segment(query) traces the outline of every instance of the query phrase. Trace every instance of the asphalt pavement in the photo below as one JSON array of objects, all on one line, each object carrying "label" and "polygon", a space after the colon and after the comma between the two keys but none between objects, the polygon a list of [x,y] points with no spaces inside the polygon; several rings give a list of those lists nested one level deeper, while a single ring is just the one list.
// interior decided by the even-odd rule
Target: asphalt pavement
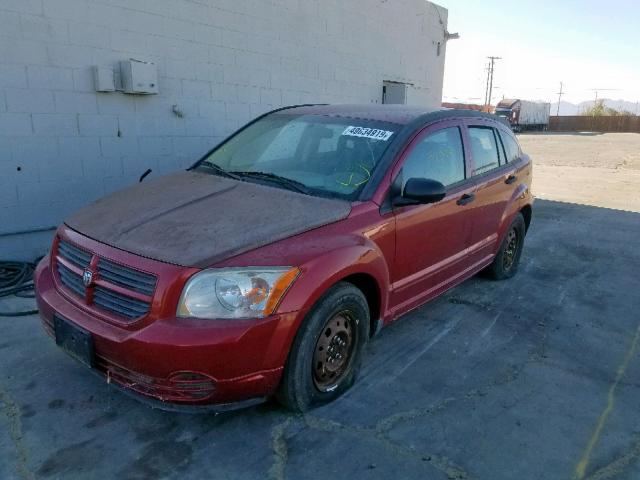
[{"label": "asphalt pavement", "polygon": [[342,399],[304,415],[290,414],[274,402],[223,416],[180,414],[154,410],[118,392],[59,350],[41,329],[37,316],[0,320],[0,479],[66,478],[295,479],[357,478],[500,479],[640,478],[640,416],[638,412],[640,364],[638,360],[640,289],[640,254],[636,247],[640,229],[640,214],[558,202],[538,200],[518,276],[499,283],[477,276],[436,300],[396,321],[370,342],[360,380]]}]

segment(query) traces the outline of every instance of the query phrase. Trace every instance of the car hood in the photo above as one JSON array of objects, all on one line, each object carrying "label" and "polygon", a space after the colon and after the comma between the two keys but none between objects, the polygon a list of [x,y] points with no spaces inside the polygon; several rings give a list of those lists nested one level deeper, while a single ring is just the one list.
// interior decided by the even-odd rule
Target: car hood
[{"label": "car hood", "polygon": [[99,242],[146,257],[183,266],[206,267],[237,254],[346,218],[352,206],[346,201],[316,197],[265,185],[229,179],[210,174],[188,171],[173,174],[130,187],[105,197],[84,208],[65,221],[68,227]]}]

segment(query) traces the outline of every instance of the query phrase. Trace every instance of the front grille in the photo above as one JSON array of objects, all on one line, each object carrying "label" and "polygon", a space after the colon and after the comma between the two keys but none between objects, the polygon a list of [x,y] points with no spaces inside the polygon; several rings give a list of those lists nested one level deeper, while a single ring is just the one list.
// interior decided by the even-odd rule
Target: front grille
[{"label": "front grille", "polygon": [[131,298],[101,287],[97,286],[94,291],[93,303],[104,309],[108,310],[126,318],[133,319],[140,317],[148,313],[150,305],[149,302],[142,301]]},{"label": "front grille", "polygon": [[61,239],[58,245],[58,253],[59,255],[75,265],[83,269],[89,266],[92,254],[81,249]]},{"label": "front grille", "polygon": [[156,281],[155,277],[112,262],[101,258],[98,264],[98,273],[99,277],[117,285],[151,296],[155,289]]},{"label": "front grille", "polygon": [[[156,286],[156,277],[152,275],[116,263],[101,257],[94,258],[93,254],[64,240],[60,239],[58,246],[58,258],[68,262],[68,266],[59,261],[55,262],[57,274],[61,284],[86,303],[123,319],[128,322],[148,314],[151,303],[151,299]],[[87,287],[83,284],[83,273],[81,273],[92,265],[96,268],[94,281],[101,285],[93,283]],[[131,291],[132,295],[121,293],[122,288]],[[144,294],[145,299],[134,298]]]},{"label": "front grille", "polygon": [[71,270],[59,262],[57,262],[57,269],[61,282],[68,288],[80,297],[84,298],[86,294],[84,284],[83,286],[82,277]]}]

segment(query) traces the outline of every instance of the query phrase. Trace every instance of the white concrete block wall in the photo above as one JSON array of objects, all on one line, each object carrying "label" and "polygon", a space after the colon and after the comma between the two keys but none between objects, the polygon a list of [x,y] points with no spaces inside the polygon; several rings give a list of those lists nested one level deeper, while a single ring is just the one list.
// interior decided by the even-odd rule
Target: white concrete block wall
[{"label": "white concrete block wall", "polygon": [[[155,176],[187,167],[231,132],[255,116],[288,103],[380,103],[384,79],[411,83],[407,102],[435,106],[441,102],[445,49],[443,38],[447,19],[446,10],[423,0],[270,0],[0,0],[0,258],[32,258],[46,250],[51,234],[5,235],[10,232],[34,230],[58,225],[68,214],[97,198],[136,181],[148,167]],[[157,63],[160,95],[142,96],[94,92],[92,66],[114,67],[117,62],[131,58]],[[172,110],[173,104],[183,115],[178,117]],[[443,44],[438,57],[437,42]]]}]

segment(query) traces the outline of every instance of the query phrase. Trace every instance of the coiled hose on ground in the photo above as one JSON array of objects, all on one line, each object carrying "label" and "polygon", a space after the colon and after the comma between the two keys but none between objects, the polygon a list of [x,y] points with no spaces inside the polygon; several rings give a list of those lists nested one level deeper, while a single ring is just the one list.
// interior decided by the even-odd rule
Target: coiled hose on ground
[{"label": "coiled hose on ground", "polygon": [[[0,261],[0,297],[5,297],[13,295],[24,298],[34,298],[34,292],[33,273],[35,269],[35,264],[29,262],[7,261]],[[38,313],[38,309],[32,310],[13,312],[8,312],[0,311],[0,316],[9,317],[15,317],[31,315]]]}]

